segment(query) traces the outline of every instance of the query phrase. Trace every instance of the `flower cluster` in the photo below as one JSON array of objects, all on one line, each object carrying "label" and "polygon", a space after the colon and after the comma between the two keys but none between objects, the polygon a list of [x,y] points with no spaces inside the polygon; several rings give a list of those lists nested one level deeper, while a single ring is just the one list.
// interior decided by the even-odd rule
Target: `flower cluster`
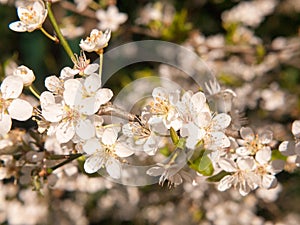
[{"label": "flower cluster", "polygon": [[[2,159],[4,167],[17,167],[16,159],[20,159],[24,167],[18,171],[23,183],[28,181],[29,174],[33,176],[36,190],[46,180],[49,184],[55,179],[58,167],[77,159],[85,173],[90,174],[106,170],[107,175],[115,181],[122,182],[132,175],[141,176],[137,170],[128,171],[129,164],[149,156],[155,165],[146,167],[143,177],[158,177],[158,183],[162,185],[167,181],[170,187],[178,185],[185,180],[195,183],[199,178],[206,177],[210,181],[216,182],[218,191],[224,191],[232,187],[244,196],[258,188],[265,190],[275,188],[277,184],[276,174],[283,170],[292,161],[296,167],[300,165],[299,139],[300,135],[300,123],[298,119],[292,124],[293,141],[284,141],[280,143],[273,139],[273,133],[267,129],[255,132],[245,124],[239,113],[246,107],[246,101],[238,101],[239,93],[244,88],[248,90],[246,85],[235,89],[223,89],[214,77],[204,78],[197,90],[175,88],[155,87],[137,113],[128,112],[113,103],[113,91],[109,88],[103,87],[102,69],[104,48],[108,46],[112,33],[129,18],[125,13],[120,13],[116,5],[109,5],[106,10],[96,7],[95,17],[99,20],[98,29],[92,29],[89,36],[80,40],[79,46],[81,50],[80,56],[73,54],[52,17],[49,18],[53,24],[58,37],[54,38],[41,27],[51,9],[51,4],[47,2],[47,10],[43,1],[34,1],[18,5],[18,15],[20,20],[10,24],[10,29],[20,32],[31,32],[39,28],[48,38],[62,44],[74,64],[73,68],[67,66],[62,69],[59,76],[54,75],[46,77],[45,82],[46,91],[39,94],[32,85],[35,79],[34,72],[25,66],[20,66],[7,73],[1,84],[0,101],[0,130],[1,142],[0,149],[2,153],[23,152],[15,158],[10,154]],[[242,45],[250,40],[249,44],[258,47],[261,42],[246,26],[255,27],[274,9],[276,1],[266,0],[255,3],[241,3],[235,8],[223,14],[226,29],[236,22],[244,25],[238,25],[233,36],[227,38],[233,43]],[[167,38],[169,34],[163,32],[166,27],[171,26],[174,21],[183,25],[182,30],[188,30],[188,25],[178,19],[179,15],[174,16],[174,8],[157,3],[146,5],[136,23],[162,33]],[[198,33],[186,44],[200,55],[205,57],[210,65],[217,67],[217,60],[228,56],[226,51],[220,48],[226,43],[225,38],[217,35],[206,39]],[[32,117],[38,126],[23,139],[25,148],[20,151],[11,139],[14,133],[13,120],[26,121]],[[274,84],[274,88],[262,90],[260,94],[265,109],[272,111],[280,107],[284,102],[284,92],[276,92],[279,100],[276,104],[266,104],[278,87]],[[179,54],[179,58],[187,71],[194,70],[196,79],[200,80],[202,67],[186,55]],[[93,7],[93,1],[85,1],[75,0],[76,9],[81,12]],[[261,68],[257,63],[254,74],[243,73],[243,81],[250,81],[258,74],[265,72],[269,68]],[[240,17],[239,14],[250,5],[252,12],[259,8],[258,17]],[[38,98],[38,103],[28,102],[22,92],[24,87]],[[99,63],[90,63],[84,52],[97,53],[100,59]],[[4,170],[1,180],[14,175]],[[49,160],[66,160],[54,165]],[[236,65],[236,57],[232,56],[232,65]],[[238,67],[238,72],[246,67]],[[265,63],[271,63],[268,57]],[[15,133],[23,134],[21,130]]]}]

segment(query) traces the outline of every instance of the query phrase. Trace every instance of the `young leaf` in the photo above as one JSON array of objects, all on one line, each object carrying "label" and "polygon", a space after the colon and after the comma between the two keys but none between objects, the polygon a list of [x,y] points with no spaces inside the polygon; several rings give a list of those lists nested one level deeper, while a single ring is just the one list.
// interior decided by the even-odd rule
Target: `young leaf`
[{"label": "young leaf", "polygon": [[190,161],[190,165],[189,166],[196,171],[205,176],[209,176],[213,174],[214,170],[212,163],[210,159],[207,155],[203,154],[199,157],[192,161]]},{"label": "young leaf", "polygon": [[179,137],[177,133],[173,128],[172,126],[170,129],[170,134],[172,141],[174,144],[175,145],[177,145],[179,141]]},{"label": "young leaf", "polygon": [[222,171],[215,175],[207,178],[206,180],[210,182],[217,182],[221,180],[221,179],[227,175],[231,174],[230,173],[223,170]]}]

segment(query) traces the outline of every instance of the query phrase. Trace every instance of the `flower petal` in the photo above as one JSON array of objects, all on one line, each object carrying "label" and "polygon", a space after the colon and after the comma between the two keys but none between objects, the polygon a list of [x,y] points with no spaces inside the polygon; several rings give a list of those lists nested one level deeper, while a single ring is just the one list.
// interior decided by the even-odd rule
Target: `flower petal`
[{"label": "flower petal", "polygon": [[106,145],[111,145],[115,143],[117,139],[118,135],[119,131],[120,133],[121,128],[119,127],[110,127],[112,128],[108,128],[104,130],[102,137],[102,143]]},{"label": "flower petal", "polygon": [[221,179],[218,185],[218,190],[220,191],[224,191],[230,188],[231,187],[234,180],[235,179],[234,176],[228,175],[227,175]]},{"label": "flower petal", "polygon": [[68,122],[62,122],[57,126],[56,131],[56,137],[59,143],[65,143],[71,140],[75,134],[75,129],[72,123]]},{"label": "flower petal", "polygon": [[295,137],[299,137],[300,133],[300,120],[297,120],[293,122],[292,127],[292,132]]},{"label": "flower petal", "polygon": [[248,127],[242,127],[240,130],[240,134],[243,139],[246,140],[250,141],[254,139],[255,135],[254,137],[254,133],[252,129]]},{"label": "flower petal", "polygon": [[0,135],[4,136],[6,134],[10,131],[12,123],[12,121],[10,115],[2,113],[0,116]]},{"label": "flower petal", "polygon": [[79,105],[83,95],[83,88],[81,82],[77,79],[69,79],[64,83],[64,87],[65,89],[63,95],[65,101],[67,105],[72,106]]},{"label": "flower petal", "polygon": [[[84,70],[84,74],[89,75],[90,75],[96,72],[99,68],[99,64],[95,63],[91,64],[89,64]],[[100,85],[101,87],[101,82]]]},{"label": "flower petal", "polygon": [[84,164],[84,168],[85,172],[89,174],[97,172],[103,166],[104,162],[104,158],[99,154],[95,154],[86,159],[86,160]]},{"label": "flower petal", "polygon": [[203,109],[206,102],[206,98],[204,94],[205,93],[199,92],[198,92],[192,96],[191,99],[191,103],[192,105],[191,110],[194,112],[201,112]]},{"label": "flower petal", "polygon": [[158,176],[162,175],[163,171],[164,173],[164,168],[160,167],[153,167],[151,168],[146,171],[147,175],[154,176]]},{"label": "flower petal", "polygon": [[14,99],[11,103],[8,108],[8,111],[12,119],[15,119],[20,121],[24,121],[29,119],[32,115],[33,109],[32,105],[28,102],[24,100],[20,99]]},{"label": "flower petal", "polygon": [[95,128],[92,122],[88,119],[84,120],[80,120],[76,126],[76,134],[81,138],[85,140],[89,139],[95,136]]},{"label": "flower petal", "polygon": [[87,94],[92,94],[98,90],[101,86],[101,78],[99,76],[95,75],[91,75],[87,77],[84,82],[84,86],[86,90],[89,93]]},{"label": "flower petal", "polygon": [[233,160],[225,158],[223,158],[219,160],[218,163],[221,168],[222,169],[228,172],[236,172],[237,170],[235,163]]},{"label": "flower petal", "polygon": [[1,85],[2,98],[7,99],[13,99],[19,97],[23,89],[23,82],[21,78],[17,76],[7,76],[3,81]]},{"label": "flower petal", "polygon": [[57,77],[54,75],[50,76],[45,79],[45,87],[50,91],[54,93],[55,93],[59,90],[63,90],[63,84],[61,80]]},{"label": "flower petal", "polygon": [[231,117],[227,114],[225,113],[221,113],[217,115],[213,118],[213,129],[216,130],[222,130],[228,127],[231,121]]},{"label": "flower petal", "polygon": [[127,157],[133,154],[134,153],[129,147],[122,143],[118,143],[116,144],[114,149],[116,154],[120,157]]},{"label": "flower petal", "polygon": [[27,30],[26,24],[22,23],[24,22],[18,21],[16,21],[11,23],[10,22],[9,27],[10,29],[16,32],[26,32]]},{"label": "flower petal", "polygon": [[110,89],[106,88],[102,88],[98,90],[96,94],[96,102],[99,106],[104,104],[111,100],[112,96],[113,98],[113,93]]},{"label": "flower petal", "polygon": [[255,156],[256,161],[260,163],[259,164],[263,165],[264,164],[270,161],[271,157],[271,149],[268,147],[264,147],[264,148],[258,151]]},{"label": "flower petal", "polygon": [[101,144],[100,143],[98,139],[94,138],[87,140],[83,145],[82,147],[85,153],[89,154],[89,155],[101,150],[102,150]]},{"label": "flower petal", "polygon": [[111,177],[115,179],[119,179],[121,176],[121,166],[119,161],[112,157],[110,157],[106,163],[106,169],[108,173]]}]

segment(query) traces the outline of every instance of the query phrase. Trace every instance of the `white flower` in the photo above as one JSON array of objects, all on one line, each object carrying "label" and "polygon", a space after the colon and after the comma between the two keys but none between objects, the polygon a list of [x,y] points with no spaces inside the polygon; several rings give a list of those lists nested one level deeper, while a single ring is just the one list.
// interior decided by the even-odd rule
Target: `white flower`
[{"label": "white flower", "polygon": [[[94,74],[97,75],[97,73],[96,73],[99,68],[99,64],[95,63],[90,64],[90,60],[86,58],[84,51],[81,51],[79,57],[76,53],[75,56],[76,60],[73,60],[74,66],[73,72],[72,73],[78,74],[82,76],[86,76]],[[62,76],[65,77],[65,75],[63,76],[62,72],[61,74],[61,78]]]},{"label": "white flower", "polygon": [[106,29],[110,29],[111,31],[115,31],[118,29],[119,25],[124,23],[127,19],[128,18],[127,14],[123,13],[120,13],[117,7],[113,5],[112,5],[107,8],[107,11],[105,11],[101,9],[96,11],[96,15],[97,19],[101,22],[98,25],[99,29],[103,30]]},{"label": "white flower", "polygon": [[213,103],[216,109],[216,111],[221,112],[227,113],[231,111],[232,107],[232,102],[234,97],[236,97],[236,94],[230,89],[221,90],[221,88],[218,82],[214,79],[215,80],[209,80],[211,81],[205,83],[205,87],[206,87],[208,94],[209,92],[208,100]]},{"label": "white flower", "polygon": [[10,29],[15,31],[18,32],[27,32],[25,31],[31,32],[37,29],[40,29],[46,18],[48,13],[43,1],[39,0],[37,1],[29,2],[26,6],[22,6],[18,7],[17,11],[20,21],[12,22],[9,26]]},{"label": "white flower", "polygon": [[48,90],[57,95],[58,95],[62,96],[64,89],[64,82],[63,80],[58,78],[57,76],[53,75],[51,76],[46,77],[45,82],[45,86]]},{"label": "white flower", "polygon": [[81,26],[75,26],[71,19],[67,18],[65,18],[62,23],[63,23],[61,27],[61,32],[65,38],[66,37],[68,39],[74,39],[81,36],[85,33],[85,29]]},{"label": "white flower", "polygon": [[178,104],[178,108],[181,113],[184,123],[181,128],[180,132],[183,137],[187,137],[186,142],[186,147],[194,149],[200,141],[204,141],[204,147],[211,150],[216,150],[228,147],[230,146],[230,141],[224,133],[224,129],[228,127],[231,121],[230,116],[224,113],[220,113],[213,117],[207,104],[205,96],[202,92],[198,92],[191,96],[191,94],[187,93],[182,97],[182,101]]},{"label": "white flower", "polygon": [[121,178],[121,166],[119,161],[116,157],[127,157],[133,154],[133,153],[123,142],[118,140],[118,134],[121,128],[117,127],[112,127],[110,128],[106,128],[100,138],[93,138],[86,141],[83,145],[83,150],[89,155],[84,164],[84,168],[87,173],[94,173],[103,167],[105,167],[108,173],[112,178],[117,179]]},{"label": "white flower", "polygon": [[182,122],[179,117],[179,114],[176,108],[176,105],[179,100],[179,91],[172,92],[170,93],[165,89],[161,87],[158,87],[154,89],[152,93],[153,99],[154,100],[149,103],[150,108],[149,110],[151,114],[151,116],[148,122],[153,128],[153,130],[159,132],[159,133],[163,133],[167,130],[165,129],[170,129],[171,127],[176,131],[180,129],[182,125]]},{"label": "white flower", "polygon": [[300,137],[300,120],[295,120],[292,125],[292,132],[295,137],[298,138]]},{"label": "white flower", "polygon": [[64,90],[62,96],[55,97],[52,93],[47,91],[42,93],[40,100],[41,101],[42,113],[43,117],[48,121],[52,123],[57,140],[61,143],[65,143],[72,139],[76,133],[80,139],[86,140],[89,139],[95,135],[95,128],[92,122],[92,117],[99,109],[101,105],[107,103],[112,98],[113,94],[111,90],[106,88],[101,88],[101,80],[97,75],[92,75],[84,79],[70,79],[64,82]]},{"label": "white flower", "polygon": [[24,87],[25,86],[30,86],[35,79],[35,76],[32,70],[31,70],[27,67],[23,65],[22,65],[18,67],[14,70],[13,75],[20,77],[22,79]]},{"label": "white flower", "polygon": [[274,0],[259,0],[261,1],[242,2],[244,1],[241,2],[236,6],[230,10],[226,11],[222,14],[222,18],[224,22],[231,23],[235,23],[240,22],[244,24],[249,26],[256,27],[262,22],[265,16],[273,12],[274,9],[278,1]]},{"label": "white flower", "polygon": [[265,147],[257,152],[255,156],[255,159],[257,163],[256,170],[256,174],[260,177],[260,181],[259,186],[265,188],[265,189],[274,188],[277,184],[277,180],[275,176],[275,174],[279,172],[283,169],[284,165],[284,161],[279,160],[273,161],[271,161],[271,149],[267,147]]},{"label": "white flower", "polygon": [[111,32],[108,28],[103,34],[103,32],[96,29],[93,29],[90,34],[91,35],[84,40],[82,38],[79,45],[84,51],[90,52],[94,52],[92,51],[98,52],[100,51],[107,46],[111,36]]},{"label": "white flower", "polygon": [[267,130],[260,134],[255,135],[252,129],[248,127],[242,127],[240,130],[240,134],[243,139],[241,139],[237,140],[240,145],[242,145],[242,146],[236,149],[237,154],[241,155],[242,156],[250,155],[254,155],[261,149],[265,147],[271,142],[273,137],[273,133],[272,132]]},{"label": "white flower", "polygon": [[21,78],[16,76],[7,76],[3,81],[1,85],[0,102],[0,135],[4,135],[8,133],[11,128],[12,123],[11,119],[15,119],[20,121],[24,121],[28,119],[32,116],[33,107],[26,101],[18,98],[23,90],[23,82]]},{"label": "white flower", "polygon": [[87,8],[88,8],[89,4],[92,3],[93,0],[74,0],[75,4],[76,2],[76,7],[78,11],[82,12],[83,11]]},{"label": "white flower", "polygon": [[[146,173],[151,176],[160,176],[159,181],[159,185],[163,185],[167,179],[168,181],[168,186],[171,187],[172,185],[176,186],[182,183],[183,182],[183,178],[187,180],[191,180],[189,176],[186,172],[182,170],[183,168],[186,164],[188,160],[187,158],[188,158],[187,154],[181,149],[180,148],[178,153],[178,149],[174,151],[174,152],[169,158],[167,163],[157,163],[157,166],[151,167],[153,168],[148,169]],[[178,154],[175,159],[172,157],[176,155],[174,154]]]},{"label": "white flower", "polygon": [[238,188],[240,194],[244,196],[248,194],[251,190],[253,190],[257,188],[259,183],[260,183],[259,178],[256,174],[255,172],[256,166],[255,160],[251,157],[247,157],[245,158],[238,158],[236,162],[230,159],[224,158],[220,159],[218,163],[219,165],[224,171],[232,173],[231,175],[227,175],[221,179],[218,185],[218,190],[220,191],[224,191],[232,187],[233,186],[234,188]]},{"label": "white flower", "polygon": [[160,2],[157,2],[157,3],[153,5],[154,4],[149,3],[144,7],[140,13],[140,16],[136,21],[137,24],[141,24],[148,25],[151,21],[155,21],[156,20],[160,21],[163,16],[162,11],[162,6]]},{"label": "white flower", "polygon": [[3,180],[9,178],[14,175],[14,171],[15,163],[14,159],[12,155],[0,155],[1,164],[2,164],[0,168],[0,180]]},{"label": "white flower", "polygon": [[154,155],[156,152],[159,146],[159,141],[161,138],[154,133],[146,123],[142,125],[138,122],[131,122],[124,125],[123,124],[122,130],[123,134],[128,137],[132,138],[135,145],[140,146],[141,146],[142,150],[146,152],[149,155]]}]

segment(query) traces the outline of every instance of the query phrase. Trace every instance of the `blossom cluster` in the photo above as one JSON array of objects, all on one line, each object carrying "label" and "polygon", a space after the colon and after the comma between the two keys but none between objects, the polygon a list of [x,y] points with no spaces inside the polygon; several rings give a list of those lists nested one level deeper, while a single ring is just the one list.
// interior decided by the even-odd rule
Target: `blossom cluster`
[{"label": "blossom cluster", "polygon": [[[215,78],[205,82],[197,91],[179,89],[171,90],[156,86],[138,114],[124,111],[113,104],[113,91],[109,88],[103,87],[102,78],[103,49],[108,46],[112,33],[127,20],[127,15],[119,12],[117,6],[111,5],[106,10],[100,9],[96,11],[96,17],[100,22],[97,29],[93,29],[88,37],[80,41],[81,52],[79,56],[75,55],[70,56],[74,64],[73,68],[67,66],[62,69],[59,76],[53,75],[45,78],[45,86],[47,90],[39,94],[34,90],[33,82],[35,78],[34,72],[25,66],[16,67],[11,74],[7,74],[1,83],[0,104],[0,128],[1,142],[0,149],[2,153],[13,153],[17,151],[10,139],[13,132],[11,120],[25,121],[31,118],[37,123],[37,128],[23,140],[27,148],[22,159],[24,167],[19,172],[25,183],[27,175],[33,175],[36,183],[55,180],[57,166],[48,162],[56,157],[72,161],[77,158],[85,173],[92,174],[98,172],[104,168],[109,177],[119,181],[127,175],[123,167],[142,155],[152,157],[157,164],[149,168],[144,175],[158,177],[159,183],[163,184],[167,181],[169,186],[181,184],[185,180],[194,182],[200,177],[207,177],[208,181],[216,182],[218,191],[224,191],[233,187],[243,196],[258,188],[267,189],[275,188],[277,184],[276,174],[282,171],[291,159],[295,165],[299,167],[299,120],[293,123],[292,132],[296,140],[279,142],[273,139],[273,134],[270,130],[254,131],[243,123],[239,114],[239,110],[234,101],[239,97],[238,90],[222,89]],[[52,39],[42,26],[48,15],[48,11],[43,1],[34,1],[18,7],[19,20],[9,25],[10,29],[19,32],[30,32],[39,29]],[[159,20],[168,27],[173,18],[174,8],[148,4],[144,10],[149,17],[137,19],[137,23],[151,28],[153,21]],[[216,37],[206,40],[200,35],[196,36],[192,46],[201,55],[205,55],[210,63],[227,55],[217,50],[214,55],[209,49],[223,45],[226,40]],[[224,13],[224,21],[228,23],[240,22],[250,26],[257,26],[265,15],[269,14],[274,8],[275,1],[264,1],[263,8],[257,21],[250,21],[234,14]],[[94,52],[99,55],[100,63],[90,63],[83,52]],[[78,11],[83,11],[91,7],[91,1],[79,1],[75,1]],[[38,104],[28,100],[22,93],[23,89],[30,91],[38,98]],[[8,157],[3,160],[6,168],[17,166],[17,158]],[[244,26],[237,31],[249,36],[254,35]],[[114,116],[118,116],[127,121],[114,123]],[[261,41],[252,37],[251,45],[258,45]],[[1,177],[5,179],[11,175],[8,168]],[[253,79],[253,74],[248,76],[244,74],[245,81]],[[266,89],[262,94],[263,98],[270,98]],[[232,37],[233,42],[243,41],[236,37]],[[277,107],[265,105],[271,111]],[[169,12],[169,16],[163,15],[163,11]],[[57,31],[57,36],[62,39],[61,34]],[[164,160],[156,161],[162,155]],[[231,11],[242,11],[238,8]],[[69,47],[64,46],[68,53]]]}]

